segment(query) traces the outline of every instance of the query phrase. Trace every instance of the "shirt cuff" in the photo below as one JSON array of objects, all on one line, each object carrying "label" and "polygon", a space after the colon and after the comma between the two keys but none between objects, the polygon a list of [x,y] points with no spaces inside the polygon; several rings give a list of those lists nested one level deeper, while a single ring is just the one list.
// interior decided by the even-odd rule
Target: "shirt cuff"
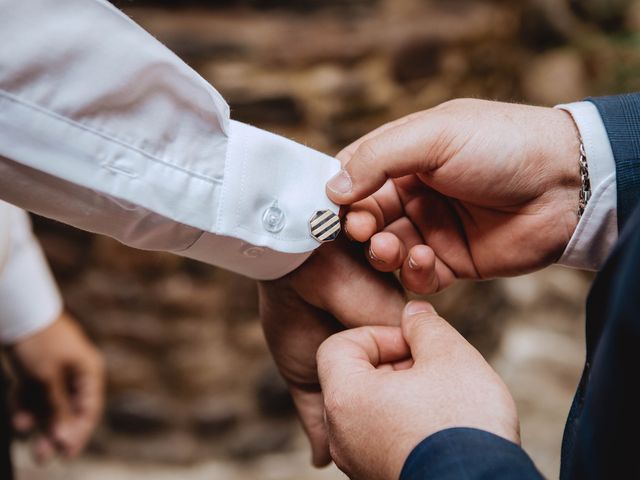
[{"label": "shirt cuff", "polygon": [[616,179],[615,162],[609,139],[601,117],[595,105],[589,102],[569,103],[555,107],[566,111],[573,117],[581,136],[585,150],[590,178],[592,195],[572,237],[558,263],[565,266],[590,270],[600,270],[618,238],[617,216]]},{"label": "shirt cuff", "polygon": [[471,428],[450,428],[436,433],[423,440],[410,454],[405,463],[400,476],[400,480],[414,480],[435,479],[445,480],[464,479],[497,479],[543,480],[542,476],[524,450],[519,446],[503,438],[485,431]]},{"label": "shirt cuff", "polygon": [[182,252],[174,252],[182,256],[214,265],[221,268],[258,280],[273,280],[279,278],[296,269],[310,256],[312,252],[294,253],[284,253],[242,241],[236,238],[218,235],[204,232],[192,246]]},{"label": "shirt cuff", "polygon": [[[337,214],[339,207],[328,199],[325,192],[326,182],[341,169],[338,160],[280,136],[239,122],[231,121],[221,196],[218,206],[217,222],[215,230],[217,234],[234,237],[254,245],[285,253],[305,253],[314,250],[319,244],[311,235],[308,222],[318,210],[330,210]],[[271,224],[268,215],[271,211],[275,216]]]},{"label": "shirt cuff", "polygon": [[231,121],[223,181],[216,217],[215,234],[204,232],[192,246],[179,253],[184,256],[216,265],[259,280],[268,280],[281,277],[301,265],[320,244],[311,234],[309,222],[315,213],[322,210],[330,210],[337,214],[340,208],[327,198],[325,184],[341,168],[338,160],[282,137],[236,121]]},{"label": "shirt cuff", "polygon": [[14,343],[43,329],[55,321],[62,311],[63,303],[60,295],[41,248],[31,233],[29,220],[26,213],[12,207],[12,221],[8,223],[11,239],[3,267],[0,271],[0,337],[0,343],[5,344]]}]

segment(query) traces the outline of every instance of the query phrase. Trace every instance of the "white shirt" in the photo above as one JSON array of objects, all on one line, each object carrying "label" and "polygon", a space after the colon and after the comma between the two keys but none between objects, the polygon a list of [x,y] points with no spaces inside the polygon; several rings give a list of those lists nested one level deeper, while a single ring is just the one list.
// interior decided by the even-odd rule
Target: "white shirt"
[{"label": "white shirt", "polygon": [[339,210],[325,195],[325,182],[339,170],[339,161],[286,139],[229,119],[229,108],[219,93],[193,70],[111,4],[103,0],[0,0],[0,198],[23,208],[93,232],[106,234],[136,248],[169,251],[261,279],[275,279],[297,268],[319,244],[311,237],[308,222],[317,210]]},{"label": "white shirt", "polygon": [[[585,148],[590,179],[592,195],[572,237],[558,263],[570,267],[591,270],[600,270],[618,238],[616,174],[615,160],[607,133],[601,117],[595,105],[589,101],[556,106],[571,114],[577,126]],[[578,159],[576,155],[576,171],[578,168]]]},{"label": "white shirt", "polygon": [[[319,244],[310,235],[308,221],[317,210],[338,209],[325,195],[325,182],[339,170],[339,161],[283,138],[229,119],[229,108],[218,92],[180,59],[105,0],[0,0],[0,198],[26,209],[90,231],[109,235],[136,248],[169,251],[261,279],[275,279],[297,268]],[[588,103],[565,107],[575,118],[585,142],[594,195],[560,263],[583,268],[598,268],[615,240],[615,168],[609,142],[596,109]],[[13,325],[0,338],[17,338],[20,327]],[[275,223],[269,224],[269,212],[277,212]]]},{"label": "white shirt", "polygon": [[28,336],[47,326],[59,316],[62,310],[62,301],[54,280],[38,243],[32,233],[28,216],[25,212],[0,200],[0,343],[9,344]]}]

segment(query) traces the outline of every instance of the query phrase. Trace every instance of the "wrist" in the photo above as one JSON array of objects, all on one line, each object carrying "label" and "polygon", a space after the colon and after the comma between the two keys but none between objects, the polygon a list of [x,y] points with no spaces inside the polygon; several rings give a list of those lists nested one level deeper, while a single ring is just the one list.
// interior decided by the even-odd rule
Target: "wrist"
[{"label": "wrist", "polygon": [[557,208],[558,214],[558,232],[561,248],[556,258],[559,258],[571,239],[577,227],[582,211],[581,206],[583,199],[583,171],[581,167],[581,162],[583,149],[580,132],[571,115],[563,110],[551,109],[559,120],[553,124],[550,131],[555,137],[552,153],[548,154],[547,158],[549,171],[554,173],[550,189],[555,193],[553,208]]}]

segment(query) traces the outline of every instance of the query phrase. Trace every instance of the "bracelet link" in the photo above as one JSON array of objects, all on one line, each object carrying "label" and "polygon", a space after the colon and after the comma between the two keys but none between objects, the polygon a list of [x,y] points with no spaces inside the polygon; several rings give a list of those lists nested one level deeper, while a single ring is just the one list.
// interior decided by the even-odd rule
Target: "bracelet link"
[{"label": "bracelet link", "polygon": [[589,174],[586,154],[583,142],[580,140],[580,151],[579,162],[581,182],[581,186],[579,194],[578,214],[578,218],[581,218],[591,197],[591,184]]}]

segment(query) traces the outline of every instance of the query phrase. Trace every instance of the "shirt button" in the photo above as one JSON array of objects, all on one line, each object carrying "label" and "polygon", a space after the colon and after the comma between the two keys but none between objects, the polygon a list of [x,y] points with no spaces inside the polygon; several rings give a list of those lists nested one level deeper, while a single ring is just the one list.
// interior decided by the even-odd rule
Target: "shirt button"
[{"label": "shirt button", "polygon": [[265,210],[262,219],[263,226],[268,232],[273,233],[277,233],[281,231],[284,227],[285,223],[285,215],[283,211],[279,208],[274,205]]}]

